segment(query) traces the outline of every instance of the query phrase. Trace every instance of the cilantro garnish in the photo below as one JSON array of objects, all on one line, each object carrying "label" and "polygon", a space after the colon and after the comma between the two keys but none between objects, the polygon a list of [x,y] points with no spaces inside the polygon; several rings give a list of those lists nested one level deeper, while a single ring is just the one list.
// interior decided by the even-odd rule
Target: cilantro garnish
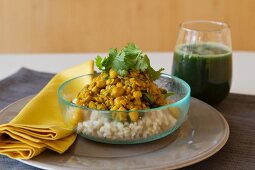
[{"label": "cilantro garnish", "polygon": [[110,48],[108,54],[109,55],[104,58],[103,58],[99,56],[96,57],[96,66],[97,66],[99,70],[107,72],[112,68],[113,69],[121,76],[126,76],[129,72],[131,70],[137,70],[142,72],[147,71],[152,79],[155,80],[159,78],[161,73],[164,69],[162,68],[157,71],[152,68],[150,64],[150,61],[147,55],[143,53],[141,49],[135,44],[134,43],[130,43],[125,47],[119,51],[115,48],[116,49]]}]

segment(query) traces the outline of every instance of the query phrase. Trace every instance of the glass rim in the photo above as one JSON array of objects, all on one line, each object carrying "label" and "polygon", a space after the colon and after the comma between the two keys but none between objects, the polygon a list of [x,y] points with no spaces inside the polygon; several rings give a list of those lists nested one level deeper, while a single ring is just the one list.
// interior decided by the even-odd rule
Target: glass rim
[{"label": "glass rim", "polygon": [[[190,32],[221,32],[225,30],[229,30],[230,28],[230,27],[227,23],[219,21],[203,20],[188,20],[183,22],[179,25],[180,27],[180,28]],[[187,26],[190,24],[200,24],[198,23],[206,24],[210,24],[215,26],[215,25],[220,27],[217,29],[210,30],[200,29],[196,29],[188,28]]]},{"label": "glass rim", "polygon": [[106,110],[92,109],[84,106],[80,106],[73,103],[63,98],[62,94],[63,90],[65,87],[67,85],[72,81],[79,78],[87,76],[91,76],[95,74],[87,74],[83,75],[70,79],[66,81],[60,85],[57,92],[58,98],[60,100],[66,104],[67,105],[73,107],[90,111],[94,111],[109,112],[127,112],[125,113],[134,112],[146,112],[158,110],[165,109],[170,107],[174,107],[184,102],[190,98],[191,90],[191,89],[187,82],[177,77],[164,73],[163,74],[162,72],[161,77],[162,75],[166,77],[173,78],[176,80],[178,80],[181,84],[185,86],[185,89],[187,89],[187,92],[184,97],[177,101],[176,102],[165,105],[159,107],[147,109],[139,110],[127,110],[123,111],[113,110]]}]

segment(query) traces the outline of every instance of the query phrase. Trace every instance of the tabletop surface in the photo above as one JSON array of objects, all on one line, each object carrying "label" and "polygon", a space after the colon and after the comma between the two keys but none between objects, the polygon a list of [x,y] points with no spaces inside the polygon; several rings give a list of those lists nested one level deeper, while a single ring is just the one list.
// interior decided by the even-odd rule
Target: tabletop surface
[{"label": "tabletop surface", "polygon": [[[105,53],[67,53],[61,54],[57,53],[55,54],[0,54],[0,80],[14,73],[22,67],[24,67],[40,71],[55,73],[72,66],[84,62],[89,59],[94,59],[98,55],[105,56]],[[233,54],[233,73],[231,91],[232,93],[247,94],[255,94],[255,52],[241,51],[234,51]],[[165,68],[165,73],[171,73],[171,69],[173,53],[169,52],[149,52],[147,53],[150,58],[152,66],[158,69],[162,67]]]},{"label": "tabletop surface", "polygon": [[[230,128],[230,137],[227,143],[222,150],[206,160],[187,168],[188,169],[208,169],[209,166],[212,169],[234,169],[253,169],[254,165],[254,107],[254,96],[244,95],[230,94],[216,109],[220,111],[228,121]],[[87,53],[85,54],[22,54],[17,55],[5,54],[0,54],[0,80],[14,73],[22,67],[26,67],[35,70],[47,72],[57,72],[74,65],[84,62],[88,59],[94,59],[98,53]],[[233,52],[233,78],[231,92],[247,94],[255,94],[255,69],[253,65],[255,62],[255,52]],[[33,88],[37,87],[38,91],[43,85],[41,76],[38,82],[40,86],[34,86],[37,81],[33,77],[39,77],[30,73],[22,76],[30,76],[31,82],[27,82],[27,80],[22,77],[18,80],[14,76],[15,84],[13,80],[8,79],[10,86],[6,86],[6,82],[0,87],[3,96],[0,105],[0,107],[17,100],[19,98],[25,97],[29,93],[34,94],[35,92]],[[171,73],[172,57],[172,53],[148,53],[153,67],[157,68],[164,67],[166,73]],[[25,165],[16,161],[0,155],[0,169],[37,169],[30,166]],[[21,88],[19,84],[24,84],[24,81],[33,85],[29,91],[23,91],[24,94],[18,93],[12,89]],[[36,73],[43,77],[44,73]],[[43,82],[46,83],[50,78],[50,77]],[[12,101],[10,98],[15,96]],[[5,90],[9,87],[9,91]]]}]

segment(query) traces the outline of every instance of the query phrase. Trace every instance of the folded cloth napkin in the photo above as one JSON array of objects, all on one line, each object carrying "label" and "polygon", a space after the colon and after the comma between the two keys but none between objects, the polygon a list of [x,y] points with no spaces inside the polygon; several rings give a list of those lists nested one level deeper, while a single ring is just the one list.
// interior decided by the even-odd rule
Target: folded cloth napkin
[{"label": "folded cloth napkin", "polygon": [[70,145],[74,142],[76,136],[73,132],[64,122],[58,102],[57,91],[59,86],[65,81],[72,78],[85,74],[92,74],[94,71],[94,64],[92,60],[85,63],[71,68],[63,71],[55,75],[45,87],[25,106],[13,120],[6,124],[0,125],[0,154],[6,155],[9,157],[19,159],[29,159],[39,154],[47,148],[57,152],[62,153],[68,149]]}]

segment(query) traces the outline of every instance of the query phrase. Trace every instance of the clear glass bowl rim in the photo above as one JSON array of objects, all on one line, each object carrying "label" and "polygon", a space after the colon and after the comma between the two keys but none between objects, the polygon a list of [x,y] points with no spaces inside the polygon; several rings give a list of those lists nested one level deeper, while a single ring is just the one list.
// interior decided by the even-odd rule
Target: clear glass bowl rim
[{"label": "clear glass bowl rim", "polygon": [[[173,107],[181,105],[181,103],[185,102],[190,96],[191,90],[190,86],[183,80],[177,77],[164,73],[162,73],[160,77],[166,77],[171,78],[178,81],[183,85],[184,85],[185,89],[187,89],[187,92],[185,96],[181,99],[176,102],[162,106],[154,108],[147,109],[141,110],[134,110],[137,112],[148,112],[152,111],[165,109],[169,107]],[[134,112],[133,110],[119,111],[104,110],[92,109],[84,106],[80,106],[68,101],[64,99],[62,95],[61,95],[64,89],[68,84],[76,79],[87,76],[95,75],[93,74],[86,74],[68,80],[61,84],[58,89],[58,92],[57,92],[59,100],[61,101],[68,106],[78,108],[90,111],[94,111],[109,112],[126,112],[126,113],[130,112]]]}]

